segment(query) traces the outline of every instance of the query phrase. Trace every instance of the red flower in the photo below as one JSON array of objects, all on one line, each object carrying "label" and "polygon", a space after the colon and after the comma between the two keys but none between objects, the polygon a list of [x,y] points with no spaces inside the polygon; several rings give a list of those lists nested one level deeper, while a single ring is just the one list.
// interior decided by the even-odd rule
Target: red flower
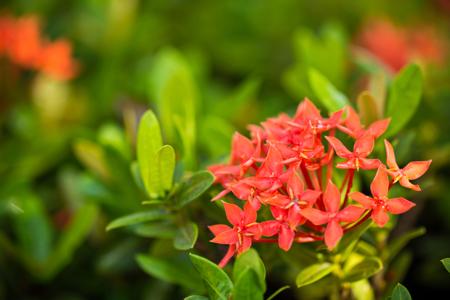
[{"label": "red flower", "polygon": [[343,125],[338,125],[338,128],[342,131],[355,139],[358,139],[365,135],[369,135],[377,138],[383,134],[386,130],[390,122],[390,119],[385,119],[376,121],[372,124],[365,130],[361,123],[359,115],[356,112],[352,107],[347,107],[347,117],[343,123]]},{"label": "red flower", "polygon": [[271,206],[270,209],[273,216],[276,219],[263,222],[260,224],[264,236],[272,236],[278,234],[278,243],[279,247],[285,251],[288,251],[291,247],[295,237],[295,226],[291,226],[289,223],[289,211],[275,206]]},{"label": "red flower", "polygon": [[339,223],[342,222],[352,223],[358,220],[364,211],[364,208],[351,205],[346,207],[342,210],[339,210],[341,197],[339,189],[329,180],[323,197],[323,201],[325,205],[325,212],[314,208],[309,208],[303,209],[300,213],[315,225],[320,225],[327,224],[325,231],[325,243],[330,250],[336,246],[343,234],[343,230]]},{"label": "red flower", "polygon": [[421,191],[419,185],[412,184],[409,180],[415,180],[422,176],[428,169],[432,161],[433,160],[423,161],[414,161],[409,163],[402,169],[400,169],[397,163],[392,145],[386,140],[384,140],[386,151],[386,156],[387,164],[389,168],[387,171],[392,177],[394,179],[394,183],[398,181],[404,187],[417,191]]},{"label": "red flower", "polygon": [[350,198],[360,203],[364,208],[373,210],[372,211],[371,217],[378,226],[383,227],[389,219],[387,212],[394,214],[402,214],[416,205],[403,197],[388,199],[389,184],[390,185],[387,173],[383,166],[380,166],[377,171],[376,175],[373,180],[370,187],[372,195],[372,197],[367,196],[359,192],[353,192],[349,194]]},{"label": "red flower", "polygon": [[375,169],[380,165],[380,161],[377,159],[371,159],[365,158],[372,152],[374,145],[374,138],[371,134],[366,134],[355,141],[353,149],[353,152],[350,152],[337,138],[329,136],[325,137],[333,148],[338,156],[347,160],[341,163],[337,163],[337,168],[346,169],[355,169],[359,170],[360,168],[366,170]]},{"label": "red flower", "polygon": [[226,255],[222,260],[219,265],[223,267],[236,252],[241,253],[249,249],[251,246],[253,239],[259,239],[262,233],[259,225],[256,221],[257,215],[255,210],[248,204],[245,205],[243,211],[239,206],[223,202],[223,204],[228,221],[234,226],[232,227],[221,224],[209,226],[209,228],[215,236],[210,242],[229,245],[229,249]]}]

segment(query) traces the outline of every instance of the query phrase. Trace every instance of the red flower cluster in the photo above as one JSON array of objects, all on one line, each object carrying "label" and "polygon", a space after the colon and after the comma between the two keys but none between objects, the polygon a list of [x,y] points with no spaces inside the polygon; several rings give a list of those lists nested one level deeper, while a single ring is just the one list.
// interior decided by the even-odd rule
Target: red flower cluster
[{"label": "red flower cluster", "polygon": [[77,73],[77,64],[73,59],[71,54],[72,50],[70,42],[62,39],[50,42],[41,36],[41,30],[39,20],[34,16],[27,16],[16,19],[8,16],[2,16],[0,19],[0,55],[3,54],[16,64],[28,69],[37,70],[61,80],[66,80],[71,78]]},{"label": "red flower cluster", "polygon": [[378,58],[394,72],[398,71],[411,60],[416,59],[422,60],[428,63],[433,63],[437,64],[443,62],[446,50],[443,39],[438,36],[435,31],[430,28],[423,27],[415,28],[400,28],[387,21],[377,20],[366,25],[359,38],[359,44],[365,48]]},{"label": "red flower cluster", "polygon": [[[388,219],[388,213],[399,214],[407,211],[416,204],[402,198],[388,198],[388,192],[394,183],[399,182],[402,186],[416,190],[421,190],[409,181],[418,178],[426,172],[432,161],[412,162],[402,169],[397,166],[391,144],[385,140],[387,156],[387,167],[378,159],[368,158],[372,151],[376,139],[384,133],[389,123],[388,119],[378,121],[366,128],[361,123],[358,115],[350,106],[334,113],[328,118],[323,118],[313,103],[306,99],[299,105],[294,118],[282,113],[276,118],[270,118],[259,126],[253,125],[249,126],[251,136],[250,140],[237,132],[233,137],[231,159],[229,164],[212,165],[209,169],[215,176],[216,182],[221,184],[225,189],[212,200],[217,200],[231,192],[237,199],[244,201],[243,210],[236,204],[223,202],[226,215],[232,227],[220,224],[209,227],[215,236],[210,242],[229,245],[229,250],[219,265],[223,267],[234,254],[246,251],[255,242],[275,242],[284,250],[289,250],[293,242],[301,243],[324,240],[329,250],[333,249],[347,230],[356,226],[371,216],[377,226],[384,226]],[[351,192],[354,175],[356,171],[378,169],[371,186],[372,198],[359,192]],[[335,135],[338,130],[355,140],[352,152],[346,147]],[[346,174],[339,188],[334,182],[333,174],[334,168],[346,170]],[[274,219],[257,222],[257,215],[267,207]],[[353,204],[349,204],[349,199],[357,201]],[[335,154],[340,158],[338,162],[334,157]]]}]

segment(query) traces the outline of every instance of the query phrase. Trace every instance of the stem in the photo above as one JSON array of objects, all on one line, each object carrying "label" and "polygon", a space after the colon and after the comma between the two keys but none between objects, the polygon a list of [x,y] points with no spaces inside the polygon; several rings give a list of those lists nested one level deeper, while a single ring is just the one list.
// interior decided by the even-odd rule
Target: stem
[{"label": "stem", "polygon": [[355,170],[353,169],[351,169],[348,171],[349,175],[348,182],[346,191],[344,201],[342,207],[345,207],[347,205],[348,199],[348,195],[352,187],[354,175]]},{"label": "stem", "polygon": [[254,240],[254,242],[267,243],[278,243],[278,240],[276,239],[257,239],[259,240]]},{"label": "stem", "polygon": [[321,186],[316,172],[314,170],[313,172],[309,172],[310,176],[311,174],[313,185],[315,190],[319,190],[319,191],[321,190]]},{"label": "stem", "polygon": [[317,171],[319,181],[319,185],[321,191],[322,190],[323,180],[322,167],[321,165]]},{"label": "stem", "polygon": [[347,183],[348,177],[349,177],[350,169],[348,169],[342,183],[340,188],[339,190],[342,194],[342,192],[344,188]]},{"label": "stem", "polygon": [[313,185],[307,169],[306,168],[303,162],[301,162],[300,167],[302,174],[308,187],[308,188],[313,189]]}]

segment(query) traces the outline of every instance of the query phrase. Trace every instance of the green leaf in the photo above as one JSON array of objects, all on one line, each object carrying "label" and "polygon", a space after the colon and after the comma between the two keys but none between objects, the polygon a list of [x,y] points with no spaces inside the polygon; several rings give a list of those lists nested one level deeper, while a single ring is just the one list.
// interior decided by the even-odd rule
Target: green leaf
[{"label": "green leaf", "polygon": [[374,300],[375,298],[374,292],[368,280],[366,279],[361,279],[363,280],[356,281],[351,283],[350,285],[352,292],[352,294],[355,300]]},{"label": "green leaf", "polygon": [[233,280],[236,282],[240,275],[248,268],[252,269],[255,273],[259,282],[260,287],[264,293],[265,289],[266,291],[266,286],[265,282],[266,272],[264,264],[260,257],[255,249],[250,248],[250,249],[239,255],[238,256],[234,264],[233,273]]},{"label": "green leaf", "polygon": [[349,102],[346,96],[335,88],[321,73],[314,69],[310,69],[308,74],[311,87],[314,92],[322,104],[329,112],[333,112],[338,110],[349,104]]},{"label": "green leaf", "polygon": [[229,297],[233,289],[233,283],[225,272],[215,264],[208,260],[202,257],[193,254],[189,254],[192,262],[202,278],[206,285],[211,300],[217,300],[215,299],[225,300],[229,299]]},{"label": "green leaf", "polygon": [[141,224],[134,227],[133,228],[133,232],[138,235],[144,237],[148,237],[155,238],[153,237],[162,238],[172,238],[174,237],[176,232],[176,228],[172,223],[168,222],[150,222],[152,223],[145,224]]},{"label": "green leaf", "polygon": [[176,249],[183,250],[187,250],[193,248],[196,242],[198,235],[198,228],[196,224],[192,222],[188,222],[188,223],[183,224],[183,226],[179,227],[174,239],[174,246]]},{"label": "green leaf", "polygon": [[410,231],[402,235],[391,242],[388,246],[387,252],[388,256],[389,257],[383,259],[386,261],[391,261],[406,245],[409,241],[413,239],[421,236],[425,234],[426,233],[426,229],[424,227],[420,227],[420,228]]},{"label": "green leaf", "polygon": [[394,289],[392,293],[391,298],[393,300],[410,300],[412,299],[410,294],[406,287],[399,283],[398,283],[396,287]]},{"label": "green leaf", "polygon": [[14,216],[13,221],[14,227],[20,247],[23,253],[31,258],[38,263],[44,263],[49,257],[52,245],[53,233],[50,221],[46,213],[42,200],[31,194],[25,194],[17,197],[18,203],[22,210],[22,212]]},{"label": "green leaf", "polygon": [[272,300],[278,295],[285,290],[290,288],[290,286],[288,285],[282,287],[277,290],[266,299],[268,300]]},{"label": "green leaf", "polygon": [[211,186],[214,181],[214,177],[210,172],[206,171],[198,171],[188,178],[182,181],[179,188],[173,197],[176,208],[180,208],[184,206],[197,198],[207,190]]},{"label": "green leaf", "polygon": [[322,262],[324,263],[320,263],[314,264],[306,268],[299,272],[297,276],[296,281],[297,287],[301,287],[315,282],[321,279],[332,272],[334,269],[335,271],[336,266],[332,264],[327,262]]},{"label": "green leaf", "polygon": [[191,290],[199,292],[205,291],[200,277],[187,259],[185,255],[181,256],[164,258],[141,254],[136,256],[136,260],[140,267],[147,273],[155,277],[168,282],[181,285]]},{"label": "green leaf", "polygon": [[380,259],[376,257],[364,257],[361,262],[360,262],[354,266],[344,274],[343,280],[347,282],[352,282],[367,278],[375,274],[380,271],[384,267]]},{"label": "green leaf", "polygon": [[367,91],[364,91],[358,96],[357,101],[357,105],[361,120],[363,124],[368,125],[379,119],[380,113],[379,115],[378,110],[375,98]]},{"label": "green leaf", "polygon": [[175,166],[175,152],[173,148],[169,145],[164,145],[158,150],[157,154],[157,158],[159,165],[159,170],[161,178],[161,186],[163,190],[170,190],[172,186],[173,182],[173,177]]},{"label": "green leaf", "polygon": [[98,210],[97,206],[91,204],[87,204],[78,209],[68,226],[64,231],[53,252],[47,266],[46,267],[43,276],[47,279],[53,278],[61,269],[72,261],[72,257],[76,249],[79,247],[90,232],[94,225],[98,214]]},{"label": "green leaf", "polygon": [[[183,155],[183,163],[187,169],[191,169],[195,164],[196,124],[197,90],[193,75],[189,65],[181,54],[173,49],[167,48],[160,51],[155,60],[155,64],[151,75],[152,98],[156,100],[165,136],[170,144],[180,146],[180,142],[182,143]],[[178,122],[178,132],[174,124]]]},{"label": "green leaf", "polygon": [[342,261],[345,261],[347,257],[351,254],[357,243],[362,234],[372,225],[372,221],[373,220],[369,219],[364,222],[356,227],[348,231],[343,237],[337,246],[334,251],[334,253],[341,253],[342,255]]},{"label": "green leaf", "polygon": [[419,105],[422,93],[422,77],[420,67],[414,64],[410,64],[402,69],[393,81],[389,94],[386,115],[387,116],[392,118],[390,125],[386,134],[387,137],[394,135],[404,127],[414,114]]},{"label": "green leaf", "polygon": [[103,149],[98,145],[88,140],[81,139],[74,142],[74,152],[79,161],[86,167],[104,179],[109,179],[111,174],[110,174],[107,166],[106,165]]},{"label": "green leaf", "polygon": [[258,300],[263,298],[264,291],[261,289],[259,281],[258,276],[255,271],[251,268],[247,267],[239,275],[235,283],[233,294],[233,299],[246,300]]},{"label": "green leaf", "polygon": [[445,258],[441,260],[442,263],[447,271],[450,273],[450,258]]},{"label": "green leaf", "polygon": [[160,127],[156,117],[152,111],[148,110],[142,117],[139,124],[137,139],[137,158],[143,182],[146,189],[150,197],[156,197],[162,194],[161,182],[159,169],[157,152],[162,146],[162,141]]},{"label": "green leaf", "polygon": [[150,221],[158,220],[168,218],[169,214],[166,210],[160,209],[156,209],[150,210],[135,213],[118,218],[109,223],[106,229],[107,231],[118,228],[126,226],[133,225]]}]

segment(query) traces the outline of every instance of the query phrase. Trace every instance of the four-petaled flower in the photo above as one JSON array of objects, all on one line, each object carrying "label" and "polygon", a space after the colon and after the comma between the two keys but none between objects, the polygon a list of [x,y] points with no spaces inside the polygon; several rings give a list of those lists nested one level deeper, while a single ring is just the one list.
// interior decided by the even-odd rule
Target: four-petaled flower
[{"label": "four-petaled flower", "polygon": [[241,253],[247,250],[251,247],[253,239],[259,239],[262,233],[260,226],[256,221],[257,217],[256,211],[248,203],[245,205],[243,211],[238,205],[223,202],[224,209],[228,220],[233,227],[227,226],[229,225],[220,224],[209,226],[209,230],[216,236],[210,241],[214,243],[229,245],[228,252],[222,260],[219,265],[224,266],[235,253]]},{"label": "four-petaled flower", "polygon": [[358,202],[366,209],[372,210],[371,217],[378,226],[383,227],[389,219],[388,212],[392,214],[401,214],[411,209],[415,204],[407,199],[400,197],[389,199],[388,194],[390,184],[387,172],[383,166],[380,166],[370,186],[372,197],[367,196],[360,192],[353,192],[349,194],[349,197]]},{"label": "four-petaled flower", "polygon": [[338,188],[330,180],[327,185],[326,189],[324,193],[323,200],[325,207],[325,212],[311,207],[301,210],[301,214],[315,225],[320,225],[327,224],[324,237],[325,243],[330,250],[335,247],[343,235],[343,229],[340,224],[340,222],[344,222],[351,223],[357,221],[361,216],[365,210],[364,208],[350,205],[341,210],[340,211],[341,196]]},{"label": "four-petaled flower", "polygon": [[370,159],[366,157],[372,152],[374,145],[374,135],[366,134],[355,141],[353,149],[353,152],[349,151],[343,144],[342,142],[335,137],[329,136],[325,137],[333,148],[338,156],[342,158],[346,159],[346,161],[336,165],[337,168],[346,169],[355,169],[359,170],[360,168],[365,170],[376,169],[380,165],[380,161],[377,159]]},{"label": "four-petaled flower", "polygon": [[417,179],[423,175],[428,169],[432,161],[431,160],[425,161],[414,161],[407,164],[404,168],[400,169],[397,163],[392,145],[386,140],[384,140],[386,151],[386,161],[388,168],[387,170],[388,174],[392,176],[394,180],[393,183],[399,182],[401,186],[417,191],[421,191],[419,185],[413,184],[409,181]]}]

